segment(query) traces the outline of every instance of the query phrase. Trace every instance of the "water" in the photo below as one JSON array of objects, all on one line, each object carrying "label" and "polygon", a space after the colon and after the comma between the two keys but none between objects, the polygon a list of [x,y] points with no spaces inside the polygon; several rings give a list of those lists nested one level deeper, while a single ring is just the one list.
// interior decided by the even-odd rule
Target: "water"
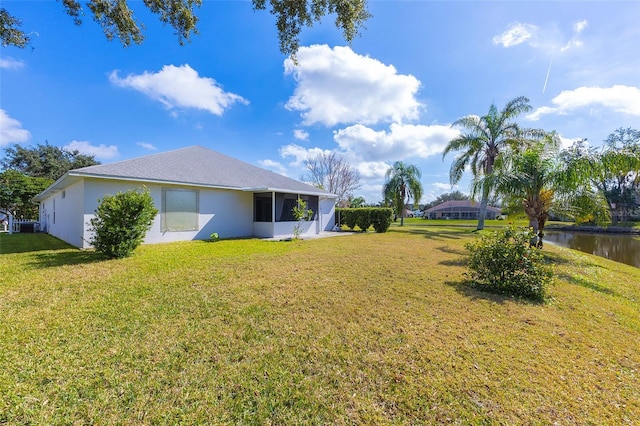
[{"label": "water", "polygon": [[640,236],[624,234],[600,234],[573,232],[545,231],[544,240],[547,242],[603,257],[640,268]]}]

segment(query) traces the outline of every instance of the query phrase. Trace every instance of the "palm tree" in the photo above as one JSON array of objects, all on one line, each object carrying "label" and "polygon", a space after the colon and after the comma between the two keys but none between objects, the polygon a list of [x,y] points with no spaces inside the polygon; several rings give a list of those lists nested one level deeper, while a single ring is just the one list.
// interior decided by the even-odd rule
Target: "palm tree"
[{"label": "palm tree", "polygon": [[555,133],[550,133],[544,140],[522,150],[512,150],[498,158],[495,164],[495,172],[489,175],[485,175],[473,181],[472,192],[481,191],[487,186],[494,188],[497,192],[508,198],[520,201],[529,220],[529,226],[537,236],[531,243],[541,248],[544,228],[556,192],[568,192],[579,183],[573,180],[559,161],[559,139]]},{"label": "palm tree", "polygon": [[[505,150],[521,146],[527,138],[540,138],[544,133],[539,130],[523,130],[512,120],[520,114],[531,110],[528,99],[523,96],[510,100],[500,112],[494,104],[490,106],[488,114],[481,117],[473,115],[462,117],[451,125],[461,127],[467,131],[449,142],[443,153],[443,159],[450,151],[460,151],[451,166],[450,173],[450,181],[452,185],[459,182],[467,166],[470,166],[474,178],[491,175],[497,158]],[[493,188],[485,185],[482,190],[478,225],[476,229],[483,230],[489,196]],[[491,180],[484,180],[487,184]]]},{"label": "palm tree", "polygon": [[421,198],[423,190],[420,180],[421,174],[420,170],[414,165],[405,164],[401,161],[397,161],[387,171],[385,177],[385,183],[383,186],[383,196],[385,200],[392,200],[395,206],[396,212],[401,218],[401,226],[404,226],[404,211],[405,202],[412,198],[416,206]]}]

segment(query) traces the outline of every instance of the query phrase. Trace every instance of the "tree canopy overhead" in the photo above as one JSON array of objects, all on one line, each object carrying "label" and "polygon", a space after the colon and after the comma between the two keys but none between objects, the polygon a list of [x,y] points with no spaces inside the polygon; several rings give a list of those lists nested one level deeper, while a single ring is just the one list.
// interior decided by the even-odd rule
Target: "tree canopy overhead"
[{"label": "tree canopy overhead", "polygon": [[5,156],[1,163],[2,167],[7,170],[15,170],[20,172],[27,176],[49,179],[53,181],[64,175],[67,171],[83,167],[99,164],[93,155],[82,154],[77,150],[69,150],[51,145],[47,142],[44,144],[38,144],[34,147],[25,147],[17,145],[5,148]]},{"label": "tree canopy overhead", "polygon": [[[299,38],[302,28],[311,26],[329,14],[336,14],[335,24],[341,30],[346,41],[351,42],[370,15],[367,9],[367,0],[251,0],[254,10],[268,10],[275,16],[280,49],[283,54],[294,56],[299,48]],[[140,44],[144,39],[144,24],[136,18],[130,6],[133,0],[87,0],[86,5],[88,13],[102,28],[108,40],[118,39],[125,47],[133,43]],[[190,40],[191,34],[198,34],[197,24],[199,20],[195,10],[202,5],[202,0],[143,0],[144,6],[164,24],[170,25],[174,30],[180,45]],[[0,38],[2,46],[14,46],[22,48],[30,44],[30,36],[21,29],[22,21],[11,14],[4,8],[0,8]],[[79,0],[61,0],[64,11],[73,18],[75,24],[80,25],[85,14],[85,9]]]}]

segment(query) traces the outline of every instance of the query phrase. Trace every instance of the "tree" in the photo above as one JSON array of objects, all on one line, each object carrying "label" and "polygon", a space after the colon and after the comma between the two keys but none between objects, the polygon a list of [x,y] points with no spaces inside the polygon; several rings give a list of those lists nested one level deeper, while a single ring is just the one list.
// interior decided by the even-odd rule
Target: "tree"
[{"label": "tree", "polygon": [[38,206],[32,202],[32,198],[48,187],[53,181],[47,178],[31,177],[15,170],[6,170],[0,174],[0,209],[11,212],[17,218],[34,219],[38,217]]},{"label": "tree", "polygon": [[5,157],[2,162],[3,168],[12,170],[16,170],[28,176],[46,178],[54,181],[64,175],[67,171],[83,167],[100,164],[95,159],[93,155],[88,155],[82,154],[77,150],[69,150],[51,145],[47,142],[44,144],[37,144],[36,147],[30,148],[18,145],[14,145],[5,149]]},{"label": "tree", "polygon": [[348,203],[350,208],[361,208],[365,206],[366,204],[366,200],[361,196],[357,197],[349,197]]},{"label": "tree", "polygon": [[629,128],[625,129],[619,128],[606,139],[601,149],[587,148],[585,140],[576,143],[564,153],[563,158],[572,169],[575,175],[590,183],[605,199],[610,213],[612,223],[626,222],[631,213],[637,208],[640,200],[640,131]]},{"label": "tree", "polygon": [[397,161],[387,170],[383,187],[383,196],[385,200],[392,200],[397,214],[401,217],[401,226],[404,226],[405,202],[408,203],[410,199],[414,199],[414,205],[416,207],[422,196],[423,189],[420,180],[421,176],[421,172],[415,165],[405,164],[401,161]]},{"label": "tree", "polygon": [[131,190],[124,193],[120,192],[114,195],[107,195],[101,199],[95,213],[95,217],[90,220],[91,230],[94,234],[90,242],[96,250],[110,258],[121,258],[130,256],[133,252],[143,241],[147,231],[149,230],[158,211],[154,206],[153,200],[147,188],[136,190]]},{"label": "tree", "polygon": [[[463,117],[453,123],[452,127],[462,127],[466,132],[448,142],[443,154],[443,159],[450,151],[461,151],[456,157],[450,168],[450,184],[455,184],[459,182],[467,166],[470,166],[474,179],[491,175],[494,169],[494,164],[499,155],[506,150],[521,147],[533,139],[538,139],[544,135],[544,131],[531,129],[521,129],[518,124],[513,121],[517,116],[531,110],[528,99],[524,96],[510,100],[500,112],[494,104],[489,107],[489,112],[482,117],[471,115]],[[482,187],[478,226],[478,230],[484,229],[484,223],[489,196],[493,188],[489,186]],[[482,180],[488,184],[492,180]]]},{"label": "tree", "polygon": [[[271,14],[275,15],[280,49],[283,54],[295,56],[299,46],[299,36],[303,27],[310,27],[328,14],[336,14],[335,25],[342,30],[345,41],[351,42],[359,33],[359,29],[370,16],[367,7],[366,0],[269,0],[268,5],[266,0],[252,0],[254,10],[269,10]],[[130,5],[137,5],[129,0],[88,0],[87,7],[91,16],[103,29],[105,35],[108,40],[118,39],[125,48],[133,43],[140,44],[144,39],[143,31],[144,25],[136,19]],[[199,20],[194,10],[202,5],[202,0],[144,0],[144,6],[164,24],[169,24],[174,30],[180,45],[190,40],[191,34],[198,34],[197,25]],[[21,21],[4,8],[0,9],[1,38],[2,46],[26,47],[30,41],[29,35],[20,29]],[[75,25],[81,25],[85,9],[79,0],[61,0],[63,10],[72,17]]]},{"label": "tree", "polygon": [[22,31],[18,28],[21,24],[21,21],[8,13],[4,8],[0,8],[0,38],[2,47],[6,47],[12,45],[21,48],[26,47],[29,43],[29,37]]},{"label": "tree", "polygon": [[307,208],[307,202],[298,197],[296,205],[292,209],[292,213],[294,217],[298,223],[295,225],[293,230],[294,234],[294,239],[299,239],[302,231],[302,226],[304,222],[310,220],[313,216],[313,211]]},{"label": "tree", "polygon": [[305,165],[308,171],[306,176],[303,176],[303,180],[309,181],[315,186],[337,195],[339,203],[345,203],[352,194],[352,192],[360,187],[360,176],[358,171],[351,166],[345,158],[333,152],[329,153],[323,152],[307,159]]},{"label": "tree", "polygon": [[560,144],[559,139],[555,133],[550,133],[541,141],[522,150],[512,150],[500,156],[496,161],[494,173],[483,176],[473,182],[473,191],[481,191],[487,186],[494,188],[498,193],[503,195],[507,200],[519,199],[529,220],[529,227],[533,230],[535,239],[530,242],[536,246],[541,248],[543,244],[544,229],[553,201],[555,192],[569,193],[577,187],[579,182],[572,178],[563,163],[558,161]]}]

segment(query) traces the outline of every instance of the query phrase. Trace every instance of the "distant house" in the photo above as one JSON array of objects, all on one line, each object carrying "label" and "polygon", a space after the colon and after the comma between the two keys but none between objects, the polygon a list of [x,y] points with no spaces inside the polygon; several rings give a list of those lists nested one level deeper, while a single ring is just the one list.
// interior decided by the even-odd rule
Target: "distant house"
[{"label": "distant house", "polygon": [[[453,201],[447,201],[425,211],[425,217],[428,219],[462,219],[475,220],[479,219],[480,204],[474,201],[468,200],[455,200]],[[501,213],[501,209],[488,205],[485,217],[487,219],[496,219]]]},{"label": "distant house", "polygon": [[304,199],[313,213],[311,220],[305,222],[301,230],[302,236],[331,230],[334,225],[336,195],[275,173],[260,168],[200,146],[190,147],[109,164],[91,166],[70,171],[33,199],[39,203],[40,229],[77,247],[87,248],[92,235],[89,224],[101,198],[108,194],[114,194],[143,186],[149,189],[159,213],[145,239],[145,244],[185,240],[206,239],[215,231],[221,238],[244,237],[286,238],[292,236],[296,222],[291,212],[298,198]]}]

